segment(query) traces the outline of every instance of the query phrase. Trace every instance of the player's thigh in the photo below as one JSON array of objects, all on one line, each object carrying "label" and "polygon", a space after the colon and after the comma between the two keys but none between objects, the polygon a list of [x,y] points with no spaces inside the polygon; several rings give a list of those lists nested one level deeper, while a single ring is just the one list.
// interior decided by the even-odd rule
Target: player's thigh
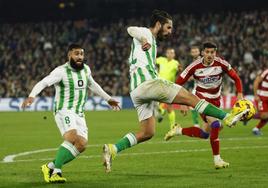
[{"label": "player's thigh", "polygon": [[193,107],[195,107],[200,100],[197,96],[188,91],[184,88],[182,87],[177,94],[172,102],[172,103],[179,104],[183,104]]},{"label": "player's thigh", "polygon": [[58,129],[59,129],[62,136],[67,132],[71,130],[75,130],[77,129],[76,122],[76,118],[74,112],[67,110],[59,110],[55,115],[55,119]]},{"label": "player's thigh", "polygon": [[134,105],[137,104],[142,104],[152,100],[155,101],[171,104],[174,98],[177,94],[181,88],[182,87],[171,82],[161,79],[153,79],[155,80],[150,80],[143,83],[130,93]]},{"label": "player's thigh", "polygon": [[77,115],[76,119],[77,129],[77,134],[81,137],[85,139],[81,139],[82,141],[80,142],[85,142],[83,141],[87,142],[88,138],[88,129],[85,118],[86,117],[82,116]]},{"label": "player's thigh", "polygon": [[158,103],[154,101],[149,101],[151,102],[141,104],[136,106],[137,107],[135,107],[137,111],[138,117],[140,123],[147,119],[155,116],[155,107],[156,109],[158,105],[155,105]]}]

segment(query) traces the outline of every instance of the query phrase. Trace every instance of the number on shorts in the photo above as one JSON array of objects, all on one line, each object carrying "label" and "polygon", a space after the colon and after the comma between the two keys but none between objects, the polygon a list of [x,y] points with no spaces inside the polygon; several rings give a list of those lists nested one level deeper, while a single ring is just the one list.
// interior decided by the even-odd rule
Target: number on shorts
[{"label": "number on shorts", "polygon": [[70,119],[67,115],[65,118],[65,123],[68,124],[70,123]]}]

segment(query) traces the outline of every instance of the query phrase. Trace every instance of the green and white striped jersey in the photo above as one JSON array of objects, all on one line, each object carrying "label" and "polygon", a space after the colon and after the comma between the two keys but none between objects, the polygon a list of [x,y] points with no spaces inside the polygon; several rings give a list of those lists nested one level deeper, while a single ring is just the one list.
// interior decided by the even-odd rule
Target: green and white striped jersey
[{"label": "green and white striped jersey", "polygon": [[80,71],[76,71],[70,67],[71,66],[67,63],[63,65],[58,67],[51,72],[52,75],[56,75],[61,78],[59,82],[55,84],[54,85],[56,92],[54,102],[55,107],[54,105],[55,112],[62,109],[68,109],[75,110],[76,113],[80,113],[84,112],[84,106],[87,99],[88,94],[87,89],[88,87],[89,77],[91,74],[90,68],[86,65],[84,65],[84,69]]},{"label": "green and white striped jersey", "polygon": [[148,51],[144,51],[143,52],[141,43],[136,39],[134,37],[133,39],[131,47],[131,52],[129,57],[130,71],[129,70],[130,76],[130,91],[134,90],[138,86],[145,81],[157,78],[157,73],[155,65],[156,60],[157,48],[155,37],[154,37],[149,29],[145,27],[138,27],[139,31],[147,40],[151,45],[151,47]]},{"label": "green and white striped jersey", "polygon": [[66,63],[62,65],[57,67],[47,76],[35,85],[32,91],[28,97],[34,97],[40,93],[44,88],[49,86],[54,85],[56,92],[54,102],[54,111],[56,112],[60,110],[65,109],[72,110],[77,113],[83,113],[85,104],[87,100],[88,92],[88,88],[103,98],[108,101],[111,97],[96,83],[92,77],[90,67],[85,64],[83,69],[79,71],[74,70],[69,64],[70,63]]}]

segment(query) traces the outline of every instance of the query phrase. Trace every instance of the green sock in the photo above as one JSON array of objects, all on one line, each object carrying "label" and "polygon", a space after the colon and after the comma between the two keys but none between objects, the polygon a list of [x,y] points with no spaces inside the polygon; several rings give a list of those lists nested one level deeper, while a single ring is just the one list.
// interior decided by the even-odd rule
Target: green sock
[{"label": "green sock", "polygon": [[117,151],[117,153],[121,151],[131,147],[137,144],[137,140],[134,134],[130,133],[129,133],[122,138],[115,144]]},{"label": "green sock", "polygon": [[200,113],[210,116],[223,120],[227,114],[226,112],[225,112],[221,109],[209,103],[203,99],[202,100],[201,99],[195,107],[195,110]]},{"label": "green sock", "polygon": [[171,128],[173,125],[174,127],[176,117],[175,112],[173,109],[169,114],[168,112],[168,116]]},{"label": "green sock", "polygon": [[194,125],[198,125],[199,124],[198,119],[198,112],[197,111],[193,109],[192,111],[191,109],[193,123]]},{"label": "green sock", "polygon": [[64,141],[59,148],[57,153],[56,156],[55,160],[53,161],[55,165],[55,168],[61,169],[63,165],[71,161],[76,158],[77,155],[79,155],[79,152],[70,142]]}]

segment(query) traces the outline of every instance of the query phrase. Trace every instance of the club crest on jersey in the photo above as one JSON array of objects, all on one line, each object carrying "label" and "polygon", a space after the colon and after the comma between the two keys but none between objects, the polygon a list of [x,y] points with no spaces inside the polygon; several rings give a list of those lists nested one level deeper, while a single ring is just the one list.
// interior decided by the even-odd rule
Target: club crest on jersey
[{"label": "club crest on jersey", "polygon": [[213,83],[219,80],[220,78],[219,74],[218,76],[214,76],[201,78],[200,77],[199,81],[205,84]]}]

